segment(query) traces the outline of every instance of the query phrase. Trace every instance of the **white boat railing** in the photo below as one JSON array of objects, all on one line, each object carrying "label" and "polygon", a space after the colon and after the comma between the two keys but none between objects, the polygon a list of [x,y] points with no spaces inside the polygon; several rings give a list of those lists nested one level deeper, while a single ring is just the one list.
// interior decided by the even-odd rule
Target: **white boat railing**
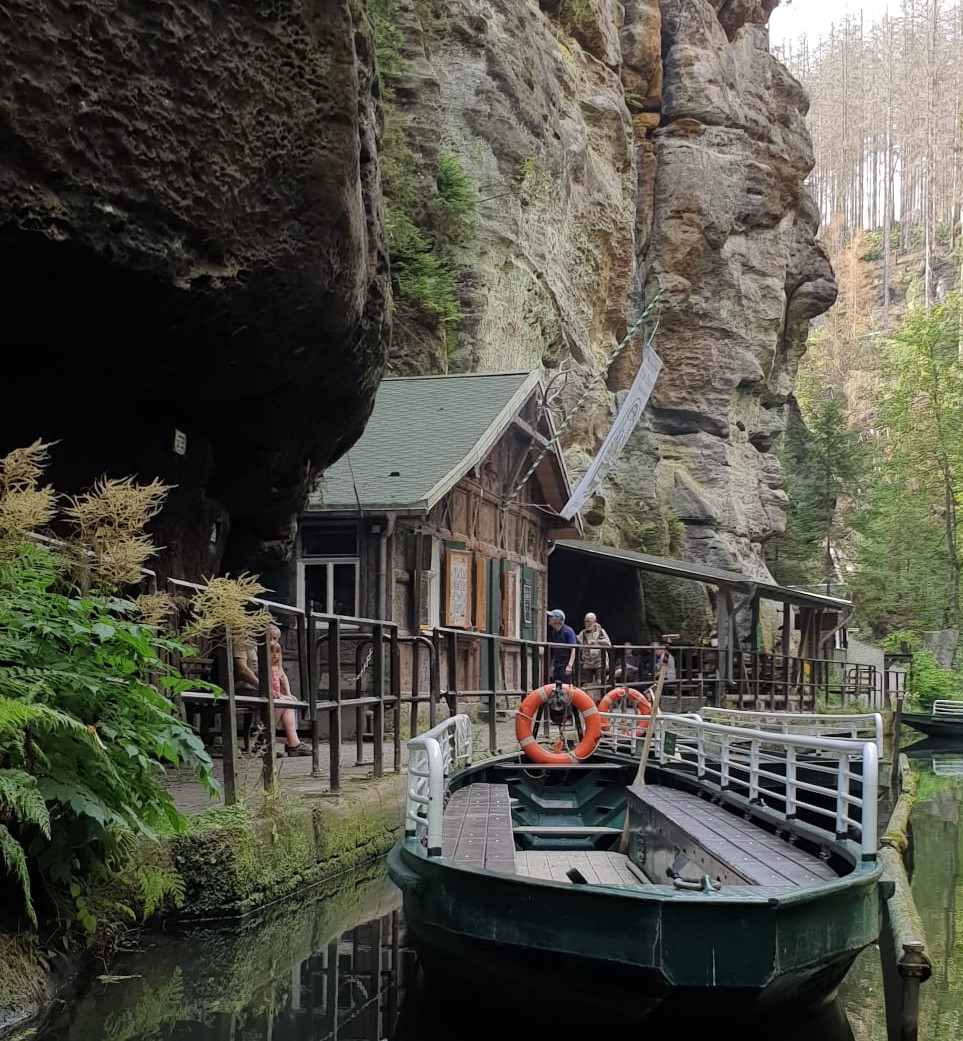
[{"label": "white boat railing", "polygon": [[[695,715],[661,714],[656,718],[651,751],[651,762],[689,773],[726,793],[743,797],[752,806],[765,807],[768,814],[787,821],[799,821],[838,838],[858,842],[863,860],[875,860],[877,851],[877,812],[879,757],[875,741],[792,733],[712,723]],[[472,728],[468,716],[458,714],[408,742],[409,755],[405,825],[406,836],[416,837],[429,856],[441,856],[446,779],[453,771],[472,762]],[[638,736],[642,717],[632,713],[606,714],[610,724],[608,741],[614,742],[620,728],[625,728],[630,748],[638,754],[644,739]]]},{"label": "white boat railing", "polygon": [[415,836],[426,847],[429,856],[441,855],[442,848],[442,824],[446,778],[455,770],[470,764],[472,756],[472,726],[468,715],[458,714],[445,720],[423,734],[407,741],[408,753],[405,822],[405,834],[410,837]]},{"label": "white boat railing", "polygon": [[881,713],[846,714],[775,712],[765,712],[718,708],[707,706],[699,709],[696,715],[708,722],[760,730],[859,740],[872,740],[876,745],[878,756],[883,756],[883,724]]},{"label": "white boat railing", "polygon": [[804,819],[834,834],[837,838],[858,840],[863,860],[874,860],[877,852],[877,811],[879,760],[876,742],[751,729],[707,722],[694,715],[659,715],[652,750],[654,760],[668,767],[693,767],[697,778],[714,783],[724,792],[743,796],[750,804],[763,806],[789,821]]},{"label": "white boat railing", "polygon": [[931,713],[934,718],[938,717],[959,719],[963,722],[963,701],[943,699],[935,699],[932,704]]}]

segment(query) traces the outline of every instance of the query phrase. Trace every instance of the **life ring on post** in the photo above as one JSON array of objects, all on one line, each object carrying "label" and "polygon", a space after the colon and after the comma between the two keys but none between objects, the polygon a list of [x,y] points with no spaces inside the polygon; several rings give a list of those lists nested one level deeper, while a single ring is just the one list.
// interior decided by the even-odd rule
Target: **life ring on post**
[{"label": "life ring on post", "polygon": [[[607,692],[598,704],[599,713],[609,713],[615,710],[615,706],[623,700],[636,706],[637,711],[642,718],[636,727],[635,732],[636,737],[644,736],[646,730],[649,725],[651,714],[651,704],[645,693],[626,687],[617,687]],[[606,732],[612,729],[612,723],[610,719],[605,718],[601,720],[601,729]],[[619,732],[626,732],[619,727]]]},{"label": "life ring on post", "polygon": [[539,745],[533,736],[533,724],[538,711],[555,691],[556,684],[547,684],[528,693],[519,706],[515,718],[515,732],[521,748],[531,761],[545,765],[574,763],[587,759],[595,749],[601,737],[601,722],[595,701],[582,689],[569,685],[563,685],[561,690],[572,697],[572,707],[580,713],[583,721],[584,733],[577,746],[569,751],[550,751]]}]

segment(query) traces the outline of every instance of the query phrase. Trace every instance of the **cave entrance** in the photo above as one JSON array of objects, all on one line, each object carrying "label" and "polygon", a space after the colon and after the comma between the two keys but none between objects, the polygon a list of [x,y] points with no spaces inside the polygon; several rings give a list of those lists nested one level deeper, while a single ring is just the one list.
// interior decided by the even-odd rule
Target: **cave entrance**
[{"label": "cave entrance", "polygon": [[[167,573],[194,578],[215,573],[229,541],[237,537],[241,507],[254,514],[263,504],[243,486],[256,468],[251,456],[281,440],[267,427],[265,402],[272,389],[267,358],[253,374],[264,351],[259,345],[250,302],[228,288],[214,292],[209,285],[178,286],[167,271],[141,269],[73,241],[8,223],[0,226],[0,291],[9,369],[15,374],[0,413],[0,455],[38,439],[53,444],[47,479],[61,494],[77,494],[103,476],[158,479],[172,487],[164,511],[154,524],[154,542],[167,550],[157,561]],[[254,364],[238,364],[250,354]]]}]

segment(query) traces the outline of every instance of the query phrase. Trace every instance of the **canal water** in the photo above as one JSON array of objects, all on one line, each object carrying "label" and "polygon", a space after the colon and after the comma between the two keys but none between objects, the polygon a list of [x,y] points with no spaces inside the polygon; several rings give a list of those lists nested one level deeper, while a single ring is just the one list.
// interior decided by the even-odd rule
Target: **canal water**
[{"label": "canal water", "polygon": [[[140,936],[137,949],[119,954],[75,994],[63,1000],[33,1037],[39,1041],[342,1041],[437,1041],[488,1035],[499,1041],[550,1033],[554,1041],[587,1041],[598,1033],[561,994],[526,993],[521,979],[517,995],[527,1010],[520,1016],[517,1001],[509,1008],[494,995],[480,993],[468,977],[460,994],[433,995],[420,975],[415,956],[406,941],[399,896],[379,864],[328,887],[272,907],[239,923],[208,923]],[[956,908],[963,905],[963,840],[959,823],[963,789],[963,748],[957,753],[925,743],[906,750],[921,777],[913,820],[913,887],[934,962],[934,975],[921,989],[920,1041],[963,1040],[963,919],[957,920]],[[805,1021],[703,1023],[696,1008],[666,1023],[653,1023],[648,1034],[696,1041],[734,1032],[743,1041],[887,1041],[884,984],[878,949],[871,948],[855,963],[835,1003]],[[620,1037],[618,1030],[606,1028],[608,1037]]]}]

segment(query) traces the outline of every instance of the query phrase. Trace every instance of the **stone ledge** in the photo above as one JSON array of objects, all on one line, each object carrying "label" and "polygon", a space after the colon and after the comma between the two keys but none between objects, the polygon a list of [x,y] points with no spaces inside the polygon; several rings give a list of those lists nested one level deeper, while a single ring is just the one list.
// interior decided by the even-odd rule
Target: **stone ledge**
[{"label": "stone ledge", "polygon": [[385,853],[399,837],[403,823],[404,775],[393,775],[382,779],[360,782],[344,793],[293,799],[282,792],[258,806],[220,808],[195,817],[190,832],[168,840],[170,862],[186,884],[185,904],[172,915],[183,918],[239,916],[305,887],[316,884]]}]

